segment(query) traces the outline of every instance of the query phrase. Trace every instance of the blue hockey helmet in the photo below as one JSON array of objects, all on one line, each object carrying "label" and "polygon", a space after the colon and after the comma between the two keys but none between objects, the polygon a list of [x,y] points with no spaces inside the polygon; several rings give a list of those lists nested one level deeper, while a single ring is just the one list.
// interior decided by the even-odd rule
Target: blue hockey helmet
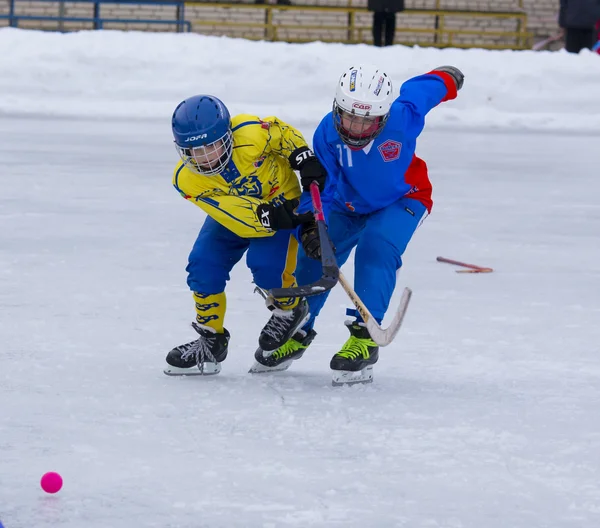
[{"label": "blue hockey helmet", "polygon": [[186,166],[194,172],[204,175],[215,175],[220,173],[226,166],[231,158],[233,145],[230,113],[223,103],[216,97],[209,95],[197,95],[186,99],[177,106],[172,117],[172,130],[177,151]]}]

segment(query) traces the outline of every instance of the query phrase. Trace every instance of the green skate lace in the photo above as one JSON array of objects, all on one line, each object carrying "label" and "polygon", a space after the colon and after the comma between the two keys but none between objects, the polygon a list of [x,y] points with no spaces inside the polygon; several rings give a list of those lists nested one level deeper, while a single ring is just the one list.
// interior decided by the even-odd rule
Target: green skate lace
[{"label": "green skate lace", "polygon": [[369,347],[376,347],[377,345],[373,340],[366,338],[358,338],[352,335],[344,345],[342,350],[335,355],[337,356],[353,360],[362,355],[364,359],[369,359],[370,355],[369,351]]},{"label": "green skate lace", "polygon": [[276,359],[280,359],[289,355],[302,348],[306,348],[302,344],[295,340],[296,339],[291,338],[271,355]]}]

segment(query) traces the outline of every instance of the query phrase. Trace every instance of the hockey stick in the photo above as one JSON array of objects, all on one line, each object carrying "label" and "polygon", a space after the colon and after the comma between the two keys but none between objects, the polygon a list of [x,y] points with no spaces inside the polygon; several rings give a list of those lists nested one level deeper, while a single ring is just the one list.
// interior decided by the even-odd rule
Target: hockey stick
[{"label": "hockey stick", "polygon": [[[270,292],[273,297],[303,295],[314,295],[332,289],[338,281],[358,311],[374,342],[383,347],[389,345],[398,333],[400,329],[413,292],[408,288],[404,289],[400,303],[390,325],[385,329],[380,326],[337,266],[333,246],[327,232],[318,185],[313,182],[310,188],[321,244],[323,274],[320,280],[310,285],[284,289],[274,289]],[[310,292],[308,293],[290,295],[290,291],[296,292],[306,290]]]},{"label": "hockey stick", "polygon": [[318,184],[313,181],[310,186],[310,191],[313,204],[315,219],[317,226],[321,249],[321,254],[322,274],[320,279],[311,284],[287,288],[274,288],[269,291],[270,295],[275,298],[294,297],[304,297],[319,294],[332,289],[338,281],[339,274],[339,270],[335,256],[335,252],[327,231]]},{"label": "hockey stick", "polygon": [[488,273],[493,272],[493,269],[488,267],[483,267],[454,260],[439,256],[436,259],[438,262],[447,263],[463,267],[469,269],[465,270],[455,270],[459,273]]},{"label": "hockey stick", "polygon": [[410,301],[412,294],[412,290],[408,288],[404,289],[401,300],[390,326],[384,329],[380,326],[351,286],[341,271],[339,273],[339,281],[342,287],[356,308],[369,332],[370,335],[374,342],[383,347],[388,345],[394,340],[400,329]]},{"label": "hockey stick", "polygon": [[[392,321],[389,327],[385,329],[380,326],[340,270],[338,268],[337,273],[339,282],[361,316],[367,328],[372,339],[380,346],[386,346],[391,343],[399,331],[413,291],[405,287],[400,304]],[[311,186],[311,195],[317,218],[321,217],[324,234],[320,237],[322,241],[326,236],[331,244],[325,225],[322,213],[322,208],[318,186],[314,182]]]}]

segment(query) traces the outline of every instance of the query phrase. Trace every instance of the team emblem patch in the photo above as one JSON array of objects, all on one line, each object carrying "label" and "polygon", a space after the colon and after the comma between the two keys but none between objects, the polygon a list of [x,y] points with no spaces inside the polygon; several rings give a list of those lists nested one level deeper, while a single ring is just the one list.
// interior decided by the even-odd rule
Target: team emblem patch
[{"label": "team emblem patch", "polygon": [[240,196],[262,196],[262,184],[257,176],[251,175],[249,176],[244,176],[235,180],[230,183],[229,195]]},{"label": "team emblem patch", "polygon": [[400,153],[402,148],[402,143],[395,141],[391,140],[387,140],[379,146],[378,149],[385,163],[386,162],[390,162],[396,160],[400,157]]}]

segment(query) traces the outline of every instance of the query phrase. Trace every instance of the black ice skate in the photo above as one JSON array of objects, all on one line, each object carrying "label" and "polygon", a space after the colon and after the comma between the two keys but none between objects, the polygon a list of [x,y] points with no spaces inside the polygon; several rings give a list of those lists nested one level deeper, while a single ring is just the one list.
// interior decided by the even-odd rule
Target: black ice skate
[{"label": "black ice skate", "polygon": [[304,352],[313,340],[317,333],[312,329],[307,333],[300,328],[284,345],[272,352],[265,352],[259,347],[255,353],[255,362],[248,372],[253,373],[258,373],[275,372],[287,370],[293,361],[301,358]]},{"label": "black ice skate", "polygon": [[269,305],[269,309],[272,310],[273,314],[261,332],[259,338],[259,348],[266,352],[274,351],[283,346],[309,319],[309,311],[308,304],[305,299],[301,299],[296,307],[290,310],[284,310],[273,304]]},{"label": "black ice skate", "polygon": [[340,351],[333,356],[330,363],[330,367],[333,371],[332,386],[349,385],[357,383],[371,383],[373,380],[373,366],[378,360],[378,352],[379,348],[376,343],[372,340],[366,327],[362,323],[348,321],[345,323],[351,335]]},{"label": "black ice skate", "polygon": [[165,374],[171,376],[215,375],[219,373],[221,369],[220,363],[225,360],[228,350],[229,333],[225,328],[224,333],[218,333],[212,328],[194,323],[191,324],[199,335],[197,340],[176,347],[169,352],[166,358],[167,366],[164,370]]}]

